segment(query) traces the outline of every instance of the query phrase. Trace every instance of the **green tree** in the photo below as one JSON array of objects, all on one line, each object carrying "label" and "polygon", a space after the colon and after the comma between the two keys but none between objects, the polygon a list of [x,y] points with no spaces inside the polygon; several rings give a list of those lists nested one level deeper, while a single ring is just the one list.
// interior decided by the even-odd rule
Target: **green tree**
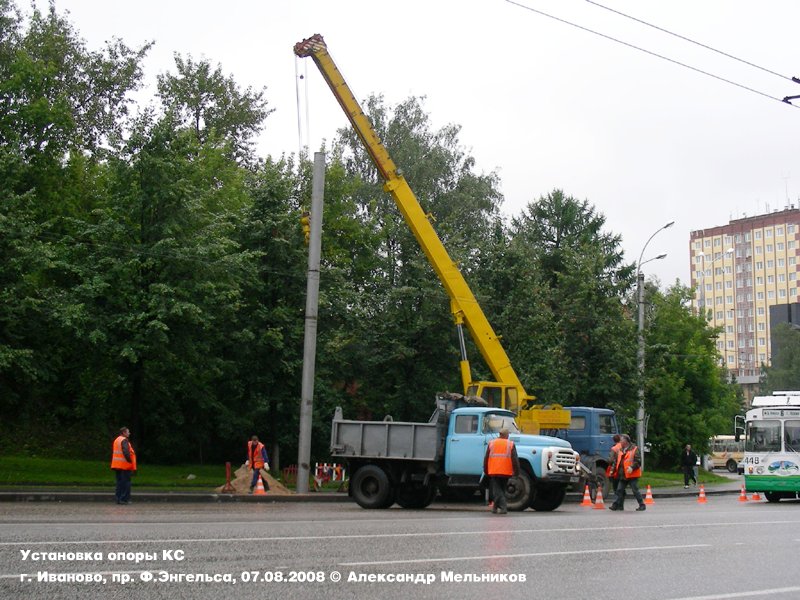
[{"label": "green tree", "polygon": [[713,435],[731,432],[733,425],[733,418],[741,409],[741,395],[736,386],[728,380],[727,370],[721,365],[715,342],[720,330],[710,328],[704,318],[695,314],[691,308],[692,290],[676,284],[663,293],[652,286],[647,286],[646,369],[645,392],[646,410],[649,416],[647,439],[651,444],[654,464],[675,468],[683,445],[690,443],[700,451],[707,448],[708,439]]},{"label": "green tree", "polygon": [[557,189],[527,207],[511,224],[510,240],[505,259],[507,305],[500,327],[514,363],[528,389],[546,403],[623,408],[633,400],[635,380],[635,329],[622,300],[632,281],[632,266],[623,263],[620,237],[603,231],[605,220],[587,201],[579,201]]},{"label": "green tree", "polygon": [[273,110],[268,108],[264,89],[256,91],[249,87],[243,90],[239,88],[233,77],[224,74],[219,64],[214,69],[208,60],[194,61],[190,56],[185,58],[176,53],[174,58],[177,72],[158,75],[158,94],[165,109],[171,113],[177,122],[193,131],[202,145],[213,141],[227,144],[231,157],[243,162],[251,161],[253,157],[253,139],[260,131],[266,118]]},{"label": "green tree", "polygon": [[[341,130],[334,149],[334,158],[340,160],[353,183],[348,192],[352,207],[337,210],[337,215],[357,214],[365,230],[353,242],[367,241],[371,246],[344,251],[362,258],[360,278],[353,287],[357,303],[346,310],[357,318],[350,331],[341,330],[340,341],[349,340],[347,362],[341,364],[343,381],[358,382],[358,394],[362,396],[362,404],[380,416],[389,411],[399,418],[424,418],[430,410],[433,393],[444,389],[459,390],[458,350],[447,297],[423,253],[388,194],[382,191],[383,183],[352,129]],[[379,97],[370,97],[365,104],[375,128],[423,206],[435,222],[439,236],[468,279],[478,280],[472,274],[479,264],[483,246],[490,237],[501,199],[495,174],[475,174],[475,162],[458,143],[459,127],[450,125],[434,130],[420,98],[410,98],[389,110]]]}]

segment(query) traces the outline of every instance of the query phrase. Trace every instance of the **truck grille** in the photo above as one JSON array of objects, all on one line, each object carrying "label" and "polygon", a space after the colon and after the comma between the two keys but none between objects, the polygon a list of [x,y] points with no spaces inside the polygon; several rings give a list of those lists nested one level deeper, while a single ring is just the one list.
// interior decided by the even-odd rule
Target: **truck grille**
[{"label": "truck grille", "polygon": [[565,470],[569,472],[574,472],[576,467],[576,460],[575,455],[572,451],[566,450],[561,450],[556,452],[553,458],[553,461],[557,468]]}]

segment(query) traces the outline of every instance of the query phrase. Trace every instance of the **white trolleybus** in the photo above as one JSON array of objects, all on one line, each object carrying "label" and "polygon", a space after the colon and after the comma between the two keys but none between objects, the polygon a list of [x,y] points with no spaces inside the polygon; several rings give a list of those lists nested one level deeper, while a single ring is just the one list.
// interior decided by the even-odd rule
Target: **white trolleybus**
[{"label": "white trolleybus", "polygon": [[[763,492],[769,502],[776,502],[783,498],[797,498],[800,491],[800,391],[774,392],[772,396],[758,396],[753,399],[751,407],[744,416],[746,436],[744,458],[742,464],[745,483],[747,492]],[[742,429],[737,428],[737,436]]]}]

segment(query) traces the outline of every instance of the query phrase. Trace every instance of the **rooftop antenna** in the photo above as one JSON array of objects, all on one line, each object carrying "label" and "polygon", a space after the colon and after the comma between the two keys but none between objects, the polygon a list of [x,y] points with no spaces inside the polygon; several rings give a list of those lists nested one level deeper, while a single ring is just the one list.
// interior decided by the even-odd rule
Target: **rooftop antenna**
[{"label": "rooftop antenna", "polygon": [[790,200],[788,192],[788,179],[790,178],[790,174],[787,174],[782,176],[783,180],[784,178],[785,188],[786,206],[788,209],[789,203],[790,205]]}]

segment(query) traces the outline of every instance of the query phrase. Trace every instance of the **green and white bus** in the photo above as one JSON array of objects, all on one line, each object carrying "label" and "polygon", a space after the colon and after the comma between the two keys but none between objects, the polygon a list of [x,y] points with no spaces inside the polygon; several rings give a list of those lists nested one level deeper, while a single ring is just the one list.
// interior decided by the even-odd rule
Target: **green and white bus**
[{"label": "green and white bus", "polygon": [[753,399],[751,409],[747,411],[745,419],[746,436],[743,471],[747,492],[763,492],[769,502],[776,502],[783,498],[797,498],[800,491],[800,391],[774,392],[772,396],[758,396]]}]

